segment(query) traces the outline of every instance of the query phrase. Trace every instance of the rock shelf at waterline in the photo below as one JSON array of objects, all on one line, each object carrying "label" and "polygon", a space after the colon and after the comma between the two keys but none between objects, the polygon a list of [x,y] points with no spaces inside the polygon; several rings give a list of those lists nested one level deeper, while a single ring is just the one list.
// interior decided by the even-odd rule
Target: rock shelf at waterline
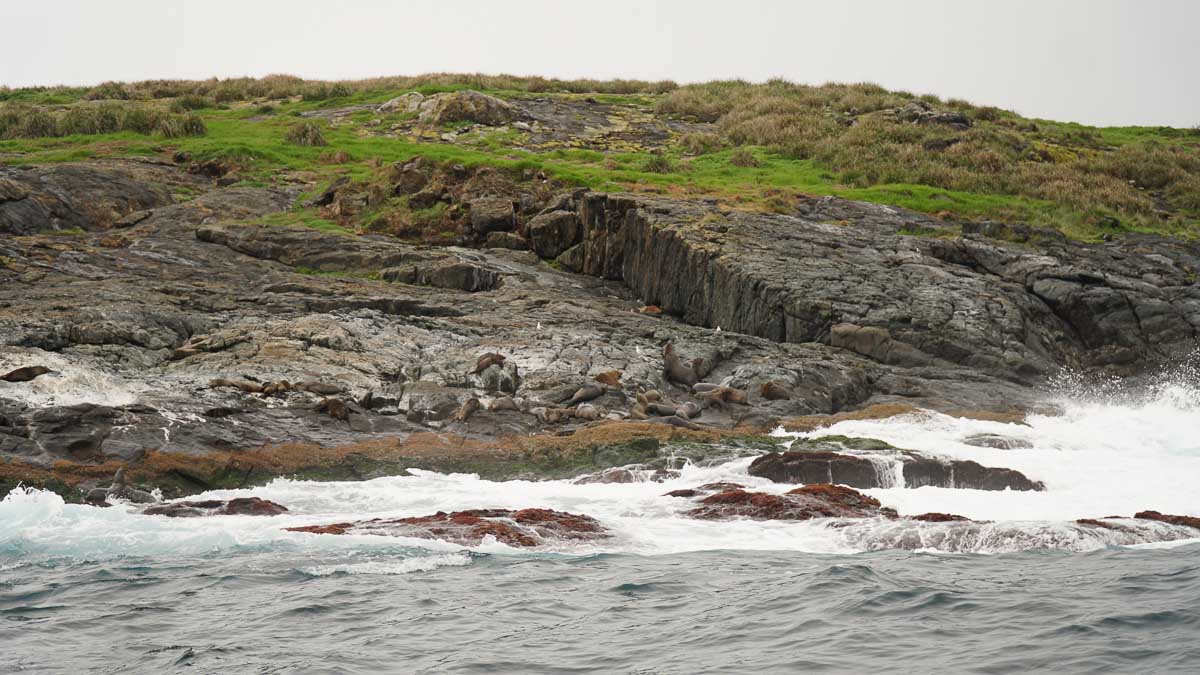
[{"label": "rock shelf at waterline", "polygon": [[[1189,269],[1198,268],[1196,251],[1172,239],[1149,237],[1090,244],[1058,238],[1016,244],[973,234],[952,240],[903,234],[930,219],[920,214],[838,199],[816,200],[788,214],[753,213],[702,200],[573,189],[549,179],[421,160],[380,167],[379,186],[453,212],[462,235],[446,247],[271,222],[297,205],[304,185],[231,185],[228,167],[205,168],[180,160],[115,159],[0,169],[15,198],[0,202],[0,224],[21,223],[20,235],[0,240],[0,281],[8,291],[0,311],[0,371],[13,381],[0,381],[0,486],[41,485],[73,501],[123,468],[139,487],[173,497],[258,485],[280,476],[343,480],[400,474],[410,468],[475,473],[491,479],[570,478],[631,464],[669,473],[685,462],[712,462],[780,450],[770,431],[932,410],[964,418],[1019,421],[1052,409],[1045,396],[1046,379],[1067,363],[1136,380],[1195,348]],[[1052,492],[1056,486],[1022,466],[1028,448],[988,448],[1015,435],[1003,428],[974,455],[947,459],[944,448],[894,442],[900,454],[840,452],[825,463],[855,470],[821,478],[801,465],[787,480],[848,482],[863,488],[975,487]],[[303,209],[349,209],[358,187],[339,183]],[[78,232],[31,228],[21,218],[44,211],[70,221]],[[106,206],[88,209],[76,193]],[[64,304],[64,293],[89,301]]]}]

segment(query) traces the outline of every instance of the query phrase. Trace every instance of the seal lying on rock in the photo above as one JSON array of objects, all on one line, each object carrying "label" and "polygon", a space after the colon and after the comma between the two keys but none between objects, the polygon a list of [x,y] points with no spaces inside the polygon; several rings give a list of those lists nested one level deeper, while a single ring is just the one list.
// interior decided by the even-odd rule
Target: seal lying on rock
[{"label": "seal lying on rock", "polygon": [[327,414],[335,419],[348,422],[351,411],[350,407],[343,401],[337,398],[325,398],[319,404],[317,408],[319,412]]},{"label": "seal lying on rock", "polygon": [[466,422],[473,414],[481,409],[481,403],[478,398],[467,398],[454,416],[454,421]]},{"label": "seal lying on rock", "polygon": [[486,353],[478,358],[474,369],[471,374],[477,375],[483,372],[493,365],[502,365],[506,362],[506,357],[497,353]]},{"label": "seal lying on rock", "polygon": [[124,468],[119,468],[115,473],[112,484],[107,488],[96,488],[88,492],[84,499],[85,503],[97,506],[109,506],[108,498],[118,499],[141,504],[156,503],[160,501],[148,492],[129,486],[126,481]]},{"label": "seal lying on rock", "polygon": [[51,372],[49,368],[42,366],[27,366],[13,370],[2,376],[0,376],[0,380],[15,383],[32,381],[34,379],[44,374]]},{"label": "seal lying on rock", "polygon": [[512,397],[504,396],[493,400],[488,406],[488,410],[492,412],[509,411],[521,411],[520,407]]},{"label": "seal lying on rock", "polygon": [[762,384],[760,390],[762,398],[773,401],[776,400],[791,400],[791,392],[781,384],[772,380]]},{"label": "seal lying on rock", "polygon": [[706,406],[711,406],[722,407],[727,403],[732,403],[747,404],[747,395],[744,390],[736,389],[729,387],[719,386],[700,395]]},{"label": "seal lying on rock", "polygon": [[668,342],[663,346],[664,376],[668,381],[690,387],[696,384],[700,379],[696,368],[700,359],[693,360],[692,364],[684,364],[675,352],[672,342]]},{"label": "seal lying on rock", "polygon": [[109,488],[108,493],[110,497],[122,499],[135,503],[154,503],[158,501],[155,497],[148,492],[129,486],[126,481],[124,468],[119,468],[114,476],[113,483]]},{"label": "seal lying on rock", "polygon": [[574,405],[598,398],[604,394],[606,390],[604,386],[599,384],[593,384],[589,383],[579,388],[568,402],[568,405]]},{"label": "seal lying on rock", "polygon": [[604,416],[604,410],[592,404],[585,403],[576,407],[574,414],[576,418],[587,420],[597,420]]}]

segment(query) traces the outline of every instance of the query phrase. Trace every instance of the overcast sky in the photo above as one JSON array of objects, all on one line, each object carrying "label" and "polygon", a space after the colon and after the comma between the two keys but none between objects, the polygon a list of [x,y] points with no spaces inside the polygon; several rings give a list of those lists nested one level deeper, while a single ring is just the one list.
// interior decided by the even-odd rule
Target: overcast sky
[{"label": "overcast sky", "polygon": [[536,0],[204,0],[184,3],[167,0],[0,0],[0,83],[11,86],[96,83],[102,81],[291,73],[312,78],[348,78],[441,71],[528,74],[563,77],[670,79],[685,82],[737,77],[756,80],[777,76],[801,82],[872,81],[889,87],[997,105],[1031,116],[1103,124],[1200,125],[1200,0],[736,0],[731,2],[630,0],[591,2]]}]

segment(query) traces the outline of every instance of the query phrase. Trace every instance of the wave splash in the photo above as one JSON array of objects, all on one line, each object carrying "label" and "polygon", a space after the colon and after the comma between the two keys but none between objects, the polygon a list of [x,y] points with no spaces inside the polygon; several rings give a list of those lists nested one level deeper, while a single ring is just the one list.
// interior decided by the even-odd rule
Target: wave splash
[{"label": "wave splash", "polygon": [[[876,438],[902,448],[1017,470],[1046,484],[1046,492],[984,491],[927,487],[905,488],[901,477],[891,487],[865,491],[906,516],[932,512],[957,514],[980,522],[932,523],[888,520],[780,522],[764,521],[698,521],[685,516],[690,500],[664,496],[668,491],[721,481],[739,483],[752,490],[779,494],[795,487],[748,475],[749,457],[717,466],[687,466],[678,477],[662,483],[576,484],[570,481],[484,481],[475,476],[412,470],[411,474],[355,483],[325,483],[279,479],[259,488],[209,492],[204,498],[261,497],[289,506],[287,516],[178,519],[140,515],[131,505],[102,509],[67,504],[51,493],[17,489],[0,501],[0,562],[59,556],[93,560],[132,556],[199,556],[232,552],[273,551],[320,557],[320,563],[295,568],[306,574],[397,574],[470,564],[462,546],[436,541],[360,535],[335,537],[285,532],[284,528],[381,517],[401,517],[479,508],[545,508],[594,516],[614,534],[607,541],[540,548],[535,555],[617,553],[654,555],[710,550],[788,550],[818,553],[851,553],[891,548],[966,553],[1000,553],[1041,547],[1077,551],[1169,541],[1194,541],[1199,532],[1180,526],[1128,519],[1135,512],[1148,510],[1200,516],[1200,394],[1194,371],[1185,370],[1118,393],[1081,386],[1071,389],[1064,377],[1049,400],[1058,414],[1034,414],[1022,424],[963,419],[927,411],[883,420],[849,421],[796,437],[840,435]],[[975,446],[966,441],[982,433],[1019,440],[1009,449]],[[529,555],[487,539],[475,552]],[[374,551],[391,558],[346,561],[346,552]],[[1106,525],[1082,524],[1074,520],[1100,518]]]}]

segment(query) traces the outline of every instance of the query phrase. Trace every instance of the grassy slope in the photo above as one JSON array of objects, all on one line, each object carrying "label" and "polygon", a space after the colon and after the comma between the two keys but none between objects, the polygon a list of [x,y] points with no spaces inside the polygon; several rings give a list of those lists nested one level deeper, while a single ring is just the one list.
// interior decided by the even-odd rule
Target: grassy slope
[{"label": "grassy slope", "polygon": [[[1055,227],[1079,238],[1092,239],[1120,230],[1158,231],[1191,237],[1200,231],[1200,217],[1192,211],[1163,222],[1122,216],[1114,223],[1105,207],[1084,210],[1048,200],[1017,195],[944,189],[928,185],[901,183],[862,184],[813,159],[802,159],[777,147],[748,146],[758,166],[734,166],[730,147],[692,156],[676,144],[665,152],[674,168],[665,174],[646,170],[651,152],[605,153],[577,148],[534,153],[513,146],[518,136],[486,136],[453,144],[368,135],[359,127],[377,116],[365,112],[353,116],[356,124],[324,129],[328,147],[304,147],[285,143],[284,137],[303,111],[385,101],[404,92],[396,89],[366,90],[333,99],[272,103],[270,114],[260,115],[256,106],[208,107],[197,111],[208,127],[206,136],[166,139],[126,132],[91,136],[0,140],[0,162],[29,164],[80,160],[85,158],[159,154],[177,150],[191,152],[197,159],[230,158],[245,167],[249,182],[264,184],[278,179],[282,172],[294,172],[318,184],[340,174],[367,180],[378,165],[423,155],[435,160],[506,168],[542,170],[558,179],[598,189],[648,191],[684,196],[717,196],[747,208],[786,211],[793,195],[835,195],[968,219],[995,219]],[[1114,146],[1132,143],[1194,141],[1192,130],[1133,127],[1099,129],[1038,120],[1042,135],[1060,140],[1079,133]],[[659,93],[597,94],[601,102],[649,109],[664,98]],[[67,103],[85,90],[54,90],[47,92],[9,92],[9,98],[44,103]],[[450,83],[415,87],[425,94],[461,88]],[[349,154],[350,162],[335,164],[321,160],[337,150]],[[494,94],[511,98],[531,95],[517,90],[492,90]],[[294,220],[312,225],[312,215],[300,212]]]}]

